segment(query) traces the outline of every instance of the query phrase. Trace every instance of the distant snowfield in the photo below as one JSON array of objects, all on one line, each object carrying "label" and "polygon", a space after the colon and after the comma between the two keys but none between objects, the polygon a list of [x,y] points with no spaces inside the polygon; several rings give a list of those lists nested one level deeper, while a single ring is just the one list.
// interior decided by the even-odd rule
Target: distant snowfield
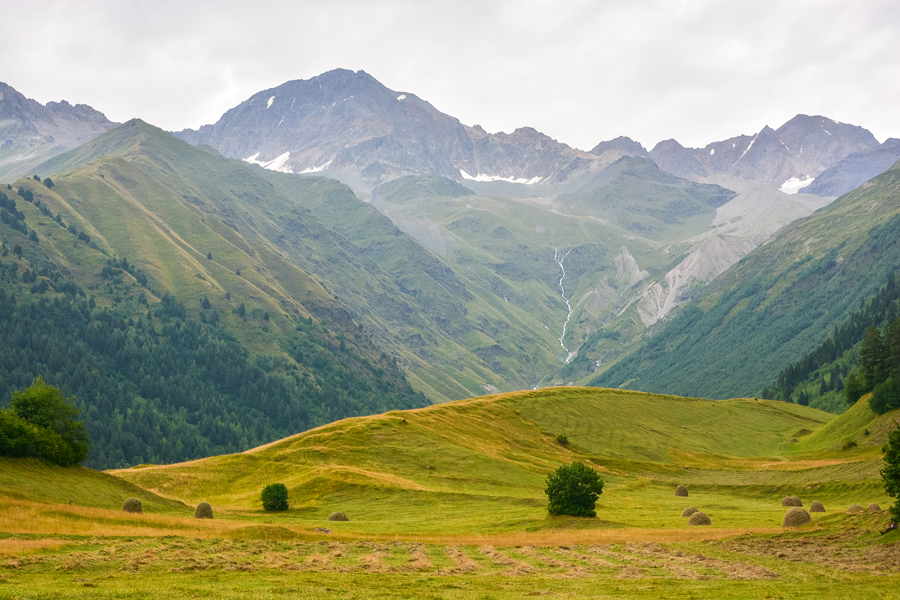
[{"label": "distant snowfield", "polygon": [[290,153],[289,151],[282,154],[270,161],[259,161],[258,158],[260,151],[251,156],[244,159],[244,162],[261,166],[266,169],[286,173],[294,173],[291,169],[285,166],[290,157]]},{"label": "distant snowfield", "polygon": [[807,186],[813,182],[814,177],[809,177],[805,179],[801,179],[793,177],[783,183],[779,189],[779,191],[789,194],[796,194],[801,189]]},{"label": "distant snowfield", "polygon": [[460,173],[463,178],[469,180],[481,182],[487,182],[502,181],[512,183],[516,183],[528,185],[532,185],[540,182],[544,178],[540,177],[534,177],[530,179],[509,177],[505,177],[481,174],[474,176],[469,175],[465,170],[459,169]]}]

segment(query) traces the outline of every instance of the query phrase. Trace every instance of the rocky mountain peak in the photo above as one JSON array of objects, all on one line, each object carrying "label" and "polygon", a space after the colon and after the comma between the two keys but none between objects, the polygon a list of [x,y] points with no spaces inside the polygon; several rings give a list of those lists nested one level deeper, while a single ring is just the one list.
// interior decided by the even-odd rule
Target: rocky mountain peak
[{"label": "rocky mountain peak", "polygon": [[49,102],[45,105],[28,98],[7,84],[0,82],[0,176],[26,174],[30,167],[41,163],[51,157],[84,143],[113,128],[116,124],[110,121],[100,112],[84,104],[71,105],[68,101]]}]

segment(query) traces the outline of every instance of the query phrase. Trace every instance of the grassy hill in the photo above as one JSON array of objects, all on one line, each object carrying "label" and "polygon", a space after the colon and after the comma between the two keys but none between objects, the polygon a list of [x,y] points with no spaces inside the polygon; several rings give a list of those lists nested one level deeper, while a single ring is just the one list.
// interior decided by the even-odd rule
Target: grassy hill
[{"label": "grassy hill", "polygon": [[[655,527],[683,527],[674,507],[685,502],[672,494],[678,482],[691,488],[691,503],[709,508],[717,525],[729,527],[764,527],[780,525],[781,497],[793,494],[834,507],[863,497],[885,502],[878,474],[878,447],[898,415],[833,415],[789,403],[742,399],[719,402],[625,391],[582,388],[553,388],[532,392],[516,392],[443,404],[422,409],[344,420],[240,454],[215,457],[178,465],[152,466],[116,471],[112,474],[161,495],[192,504],[204,500],[242,513],[259,509],[258,493],[267,483],[282,482],[288,487],[292,509],[277,518],[282,524],[303,526],[338,510],[351,515],[350,523],[336,525],[343,531],[370,534],[448,535],[458,531],[502,533],[553,530],[560,527],[615,528],[640,527],[651,516]],[[552,470],[578,459],[596,467],[607,482],[595,522],[547,518],[543,490],[545,476]],[[840,450],[841,442],[850,435],[861,439],[866,428],[873,433],[849,452]],[[788,441],[799,434],[801,442]]]},{"label": "grassy hill", "polygon": [[718,398],[757,394],[774,380],[780,371],[823,342],[831,330],[876,293],[889,277],[900,270],[900,162],[886,172],[805,219],[795,222],[713,281],[700,296],[653,330],[634,353],[600,374],[590,384]]},{"label": "grassy hill", "polygon": [[[247,598],[288,593],[297,597],[518,598],[540,591],[564,597],[762,597],[788,593],[793,598],[843,598],[861,591],[888,598],[897,586],[896,533],[880,536],[887,513],[843,514],[850,503],[888,502],[880,486],[878,445],[897,423],[900,411],[876,417],[863,400],[840,417],[789,403],[742,399],[713,401],[596,388],[557,388],[504,394],[340,421],[242,453],[165,466],[146,465],[110,473],[48,467],[25,459],[0,463],[0,584],[8,593],[100,597],[142,596]],[[606,484],[593,519],[547,516],[543,485],[548,471],[578,459],[599,470]],[[825,503],[827,513],[813,513],[813,524],[783,531],[781,498],[791,494]],[[262,512],[257,497],[262,485],[280,480],[289,486],[291,509],[278,513]],[[712,517],[711,527],[686,527],[680,511],[691,504]],[[211,500],[215,520],[191,519],[194,503]],[[143,515],[123,514],[117,507],[128,496],[142,499]],[[847,436],[861,440],[856,449],[840,450]],[[333,511],[345,512],[351,521],[326,521]],[[673,495],[677,483],[688,485],[689,498]]]}]

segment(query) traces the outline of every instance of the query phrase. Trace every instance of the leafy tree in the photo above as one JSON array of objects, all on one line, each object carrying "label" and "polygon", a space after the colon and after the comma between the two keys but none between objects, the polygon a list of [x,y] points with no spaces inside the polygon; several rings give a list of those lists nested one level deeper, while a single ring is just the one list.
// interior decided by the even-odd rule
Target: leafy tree
[{"label": "leafy tree", "polygon": [[36,181],[40,182],[41,180],[39,176],[40,175],[35,174],[34,176],[33,174],[33,179]]},{"label": "leafy tree", "polygon": [[8,410],[3,411],[3,437],[7,446],[2,449],[11,456],[29,456],[43,459],[65,466],[79,464],[85,460],[91,448],[91,442],[83,422],[77,419],[80,410],[74,403],[74,398],[66,399],[58,388],[46,384],[39,375],[25,391],[14,391]]},{"label": "leafy tree", "polygon": [[884,466],[881,472],[882,480],[886,494],[897,499],[891,508],[892,519],[895,521],[900,521],[900,426],[899,426],[889,433],[888,442],[883,448],[884,456]]},{"label": "leafy tree", "polygon": [[42,183],[49,189],[51,189],[55,185],[50,177],[48,177],[44,179]]},{"label": "leafy tree", "polygon": [[212,256],[211,252],[208,252],[207,257],[208,260],[212,260]]},{"label": "leafy tree", "polygon": [[265,511],[283,511],[288,509],[288,492],[286,486],[281,483],[274,483],[266,486],[262,491],[260,497]]},{"label": "leafy tree", "polygon": [[566,466],[562,466],[548,476],[545,491],[549,499],[548,512],[552,515],[563,515],[596,517],[595,504],[602,491],[604,483],[595,470],[579,462]]}]

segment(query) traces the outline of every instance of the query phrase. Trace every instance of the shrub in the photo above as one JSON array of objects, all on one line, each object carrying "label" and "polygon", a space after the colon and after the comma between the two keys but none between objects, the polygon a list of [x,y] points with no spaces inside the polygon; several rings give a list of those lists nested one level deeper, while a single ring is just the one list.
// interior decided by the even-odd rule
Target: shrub
[{"label": "shrub", "polygon": [[74,403],[74,398],[65,398],[59,389],[45,383],[40,376],[35,378],[31,386],[23,391],[14,391],[8,409],[0,410],[0,455],[14,457],[33,457],[63,466],[78,465],[85,460],[91,448],[91,442],[83,422],[77,419],[80,410]]},{"label": "shrub", "polygon": [[564,446],[569,444],[569,442],[566,436],[562,434],[559,434],[556,438],[556,440],[559,444]]},{"label": "shrub", "polygon": [[844,440],[841,446],[841,449],[846,451],[847,450],[851,449],[857,446],[857,442],[849,438]]},{"label": "shrub", "polygon": [[549,500],[548,511],[551,515],[595,516],[595,503],[602,491],[604,483],[593,469],[579,462],[566,466],[562,466],[548,476],[546,482],[547,486],[545,490]]},{"label": "shrub", "polygon": [[281,483],[274,483],[266,486],[262,491],[260,497],[265,511],[283,511],[288,509],[288,492],[286,486]]}]

